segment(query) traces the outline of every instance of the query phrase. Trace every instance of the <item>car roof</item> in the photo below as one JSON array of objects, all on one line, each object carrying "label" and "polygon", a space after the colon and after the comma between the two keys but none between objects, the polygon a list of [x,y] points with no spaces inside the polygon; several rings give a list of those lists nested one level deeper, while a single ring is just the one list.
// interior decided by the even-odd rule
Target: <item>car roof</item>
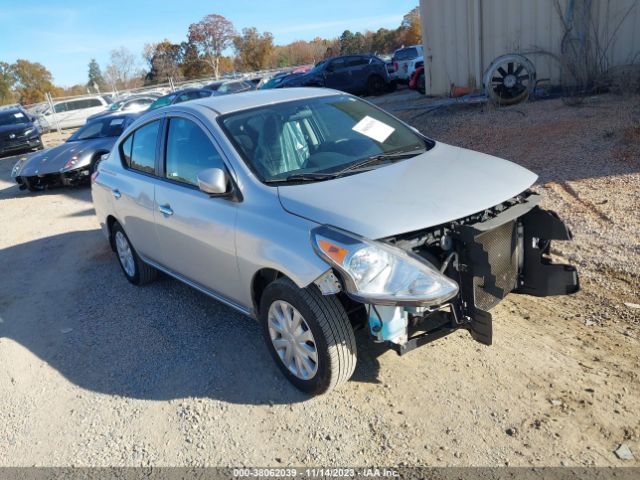
[{"label": "car roof", "polygon": [[4,114],[5,113],[25,113],[25,112],[21,106],[14,106],[16,107],[12,107],[0,108],[0,113]]},{"label": "car roof", "polygon": [[219,114],[224,114],[269,105],[310,98],[330,96],[339,94],[346,95],[342,92],[325,88],[313,88],[300,87],[296,88],[256,90],[238,93],[231,95],[213,96],[182,103],[181,106],[187,104],[204,106],[214,111]]}]

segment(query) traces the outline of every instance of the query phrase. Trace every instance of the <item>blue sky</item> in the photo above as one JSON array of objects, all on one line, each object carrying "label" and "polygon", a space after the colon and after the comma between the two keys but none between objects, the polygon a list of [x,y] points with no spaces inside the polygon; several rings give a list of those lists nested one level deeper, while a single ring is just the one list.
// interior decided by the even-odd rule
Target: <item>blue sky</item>
[{"label": "blue sky", "polygon": [[221,14],[233,22],[237,30],[254,25],[260,31],[270,31],[274,36],[276,44],[284,44],[299,39],[309,40],[315,37],[335,37],[347,28],[353,31],[374,30],[380,27],[393,28],[398,27],[403,15],[418,4],[418,0],[369,0],[363,1],[341,0],[262,0],[200,1],[196,0],[114,1],[60,0],[56,1],[32,0],[0,0],[0,61],[11,63],[20,58],[43,63],[52,73],[56,84],[64,86],[86,82],[88,61],[94,56],[103,68],[108,61],[109,51],[124,45],[141,59],[143,44],[168,38],[176,43],[185,40],[188,25],[211,13]]}]

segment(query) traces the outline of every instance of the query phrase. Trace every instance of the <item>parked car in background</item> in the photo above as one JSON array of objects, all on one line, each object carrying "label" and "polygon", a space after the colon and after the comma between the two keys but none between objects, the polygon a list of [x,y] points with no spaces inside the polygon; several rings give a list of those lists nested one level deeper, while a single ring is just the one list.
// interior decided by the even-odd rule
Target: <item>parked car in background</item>
[{"label": "parked car in background", "polygon": [[283,71],[285,72],[280,72],[274,75],[273,77],[265,79],[258,85],[258,89],[269,89],[278,87],[284,80],[293,75],[300,75],[294,73],[291,71]]},{"label": "parked car in background", "polygon": [[[530,190],[538,175],[516,164],[492,156],[436,142],[386,112],[354,96],[323,89],[300,88],[262,91],[197,100],[146,114],[125,131],[93,177],[92,194],[96,215],[128,281],[137,285],[151,282],[159,270],[260,321],[268,350],[285,376],[298,388],[312,394],[323,393],[347,381],[354,371],[357,357],[354,329],[365,328],[374,340],[401,354],[460,329],[467,329],[475,340],[488,345],[492,342],[492,308],[512,291],[539,296],[567,294],[578,291],[578,275],[574,266],[553,264],[548,257],[552,240],[569,240],[571,233],[555,213],[539,208],[540,196]],[[248,341],[240,337],[225,340],[240,343]]]},{"label": "parked car in background", "polygon": [[385,62],[372,55],[349,55],[336,57],[322,61],[309,71],[303,74],[290,76],[274,88],[300,87],[305,86],[325,87],[355,94],[364,94],[377,95],[383,93],[390,81]]},{"label": "parked car in background", "polygon": [[415,45],[396,50],[393,55],[392,59],[396,76],[398,80],[408,82],[415,71],[417,67],[417,62],[423,62],[423,45]]},{"label": "parked car in background", "polygon": [[87,119],[94,114],[104,111],[109,106],[110,102],[102,96],[97,95],[61,101],[55,101],[53,104],[53,110],[49,107],[43,111],[43,116],[49,125],[54,129],[58,124],[61,129],[78,127],[84,125]]},{"label": "parked car in background", "polygon": [[116,114],[104,116],[88,121],[86,125],[75,132],[65,143],[43,151],[23,157],[15,164],[12,170],[12,176],[22,189],[27,189],[31,191],[39,190],[52,186],[70,186],[88,182],[89,178],[101,156],[110,152],[113,145],[123,131],[139,114]]},{"label": "parked car in background", "polygon": [[184,90],[179,90],[160,97],[151,104],[147,110],[150,111],[170,105],[184,102],[201,98],[205,98],[213,95],[213,90],[209,89],[182,89]]},{"label": "parked car in background", "polygon": [[33,116],[29,114],[19,105],[7,107],[0,107],[0,156],[22,152],[26,150],[43,149],[40,130]]},{"label": "parked car in background", "polygon": [[211,90],[214,92],[214,95],[222,95],[242,92],[246,91],[255,90],[255,85],[251,82],[247,80],[222,80],[211,83],[203,88]]},{"label": "parked car in background", "polygon": [[101,116],[106,116],[117,112],[128,113],[137,113],[146,110],[154,101],[158,99],[160,95],[146,94],[139,95],[133,95],[121,100],[119,100],[109,105],[108,109],[90,116],[87,120],[95,119]]}]

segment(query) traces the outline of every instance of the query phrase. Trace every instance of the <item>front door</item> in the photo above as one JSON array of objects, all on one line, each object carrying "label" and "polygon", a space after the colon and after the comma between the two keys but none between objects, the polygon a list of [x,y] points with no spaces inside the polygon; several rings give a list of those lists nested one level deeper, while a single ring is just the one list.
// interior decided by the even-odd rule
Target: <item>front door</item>
[{"label": "front door", "polygon": [[157,184],[155,196],[157,237],[162,255],[160,262],[168,269],[205,288],[232,300],[237,300],[241,297],[238,282],[239,277],[235,251],[235,227],[238,203],[222,197],[211,197],[198,189],[196,176],[202,170],[215,167],[226,169],[222,156],[214,144],[213,139],[195,119],[175,116],[168,119],[163,167],[161,171],[162,180]]}]

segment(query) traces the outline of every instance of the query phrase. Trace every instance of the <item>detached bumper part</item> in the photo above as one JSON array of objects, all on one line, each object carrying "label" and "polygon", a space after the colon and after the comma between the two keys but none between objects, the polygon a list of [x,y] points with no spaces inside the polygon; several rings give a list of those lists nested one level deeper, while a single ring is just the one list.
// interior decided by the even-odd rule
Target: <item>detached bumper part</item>
[{"label": "detached bumper part", "polygon": [[519,285],[515,292],[537,296],[545,296],[571,294],[579,291],[579,281],[577,271],[574,266],[565,264],[552,264],[548,257],[551,240],[572,240],[571,233],[555,212],[543,210],[537,206],[521,219],[524,229],[524,263]]},{"label": "detached bumper part", "polygon": [[452,231],[458,258],[456,264],[447,266],[447,274],[456,280],[460,286],[459,295],[444,309],[419,315],[408,312],[409,322],[408,337],[405,343],[389,342],[390,347],[402,354],[446,335],[460,328],[466,328],[476,341],[488,345],[492,344],[492,316],[489,311],[510,292],[542,296],[571,294],[579,290],[578,273],[573,265],[553,264],[548,257],[551,240],[571,240],[571,233],[555,212],[544,210],[537,205],[538,197],[532,195],[527,201],[506,210],[489,220],[474,224],[458,226]]}]

